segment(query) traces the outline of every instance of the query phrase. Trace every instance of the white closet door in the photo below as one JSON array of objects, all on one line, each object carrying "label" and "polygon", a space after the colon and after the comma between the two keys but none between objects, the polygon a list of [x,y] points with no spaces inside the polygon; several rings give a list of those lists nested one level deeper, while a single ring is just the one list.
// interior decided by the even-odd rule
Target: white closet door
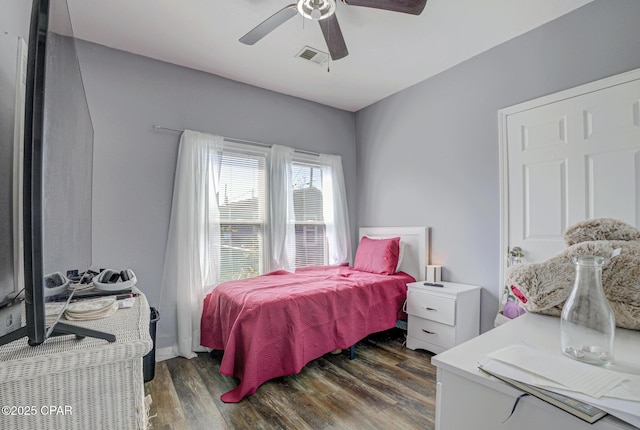
[{"label": "white closet door", "polygon": [[[562,235],[566,228],[581,220],[597,217],[613,217],[640,227],[640,71],[635,71],[520,105],[501,111],[502,128],[503,190],[502,244],[504,252],[518,245],[525,251],[526,261],[541,261],[558,253],[566,247]],[[502,276],[505,268],[502,263]]]},{"label": "white closet door", "polygon": [[554,104],[523,112],[507,118],[508,135],[509,233],[509,247],[518,246],[525,250],[528,261],[533,261],[552,254],[563,248],[562,234],[567,227],[569,211],[569,184],[568,177],[570,153],[575,149],[568,145],[569,136],[575,134],[576,124],[571,119],[574,115],[571,105],[567,102]]}]

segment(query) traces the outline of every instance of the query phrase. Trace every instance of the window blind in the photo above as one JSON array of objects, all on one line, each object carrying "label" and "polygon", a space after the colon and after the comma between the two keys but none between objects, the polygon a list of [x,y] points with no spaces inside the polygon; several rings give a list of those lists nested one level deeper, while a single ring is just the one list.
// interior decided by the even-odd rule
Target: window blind
[{"label": "window blind", "polygon": [[293,162],[292,167],[292,181],[295,219],[296,251],[296,267],[311,265],[325,265],[327,260],[325,226],[323,216],[322,173],[320,165],[306,162]]},{"label": "window blind", "polygon": [[220,178],[217,198],[220,214],[221,245],[220,256],[220,282],[239,279],[254,277],[263,272],[265,252],[264,248],[266,193],[265,168],[266,158],[264,154],[236,152],[231,150],[225,150],[222,155],[220,173]]}]

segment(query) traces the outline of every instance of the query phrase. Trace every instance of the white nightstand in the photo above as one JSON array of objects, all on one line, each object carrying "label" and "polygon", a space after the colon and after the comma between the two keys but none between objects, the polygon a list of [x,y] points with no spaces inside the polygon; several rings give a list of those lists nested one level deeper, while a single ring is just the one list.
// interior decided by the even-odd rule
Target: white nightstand
[{"label": "white nightstand", "polygon": [[424,349],[436,353],[440,353],[478,335],[479,331],[480,299],[481,287],[477,286],[447,282],[437,282],[444,287],[425,286],[423,281],[408,284],[407,303],[408,324],[407,345],[408,349]]}]

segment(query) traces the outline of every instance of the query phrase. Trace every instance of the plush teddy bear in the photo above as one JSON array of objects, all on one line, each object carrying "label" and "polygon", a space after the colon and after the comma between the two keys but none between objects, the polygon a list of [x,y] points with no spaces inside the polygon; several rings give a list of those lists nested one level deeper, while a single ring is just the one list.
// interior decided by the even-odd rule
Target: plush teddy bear
[{"label": "plush teddy bear", "polygon": [[542,262],[514,265],[507,270],[507,285],[526,311],[558,316],[573,287],[576,271],[573,257],[579,255],[589,255],[605,257],[605,261],[602,272],[602,282],[604,290],[615,316],[617,327],[640,330],[640,230],[621,221],[609,218],[600,218],[583,221],[567,229],[564,235],[568,248],[557,255]]}]

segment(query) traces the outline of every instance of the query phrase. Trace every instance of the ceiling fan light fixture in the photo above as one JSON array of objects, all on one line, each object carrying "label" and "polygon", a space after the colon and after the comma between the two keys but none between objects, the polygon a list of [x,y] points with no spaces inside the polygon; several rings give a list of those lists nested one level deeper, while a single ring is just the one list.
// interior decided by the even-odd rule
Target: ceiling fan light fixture
[{"label": "ceiling fan light fixture", "polygon": [[298,0],[297,7],[300,14],[305,18],[317,21],[325,19],[333,15],[336,9],[336,4],[335,0]]}]

